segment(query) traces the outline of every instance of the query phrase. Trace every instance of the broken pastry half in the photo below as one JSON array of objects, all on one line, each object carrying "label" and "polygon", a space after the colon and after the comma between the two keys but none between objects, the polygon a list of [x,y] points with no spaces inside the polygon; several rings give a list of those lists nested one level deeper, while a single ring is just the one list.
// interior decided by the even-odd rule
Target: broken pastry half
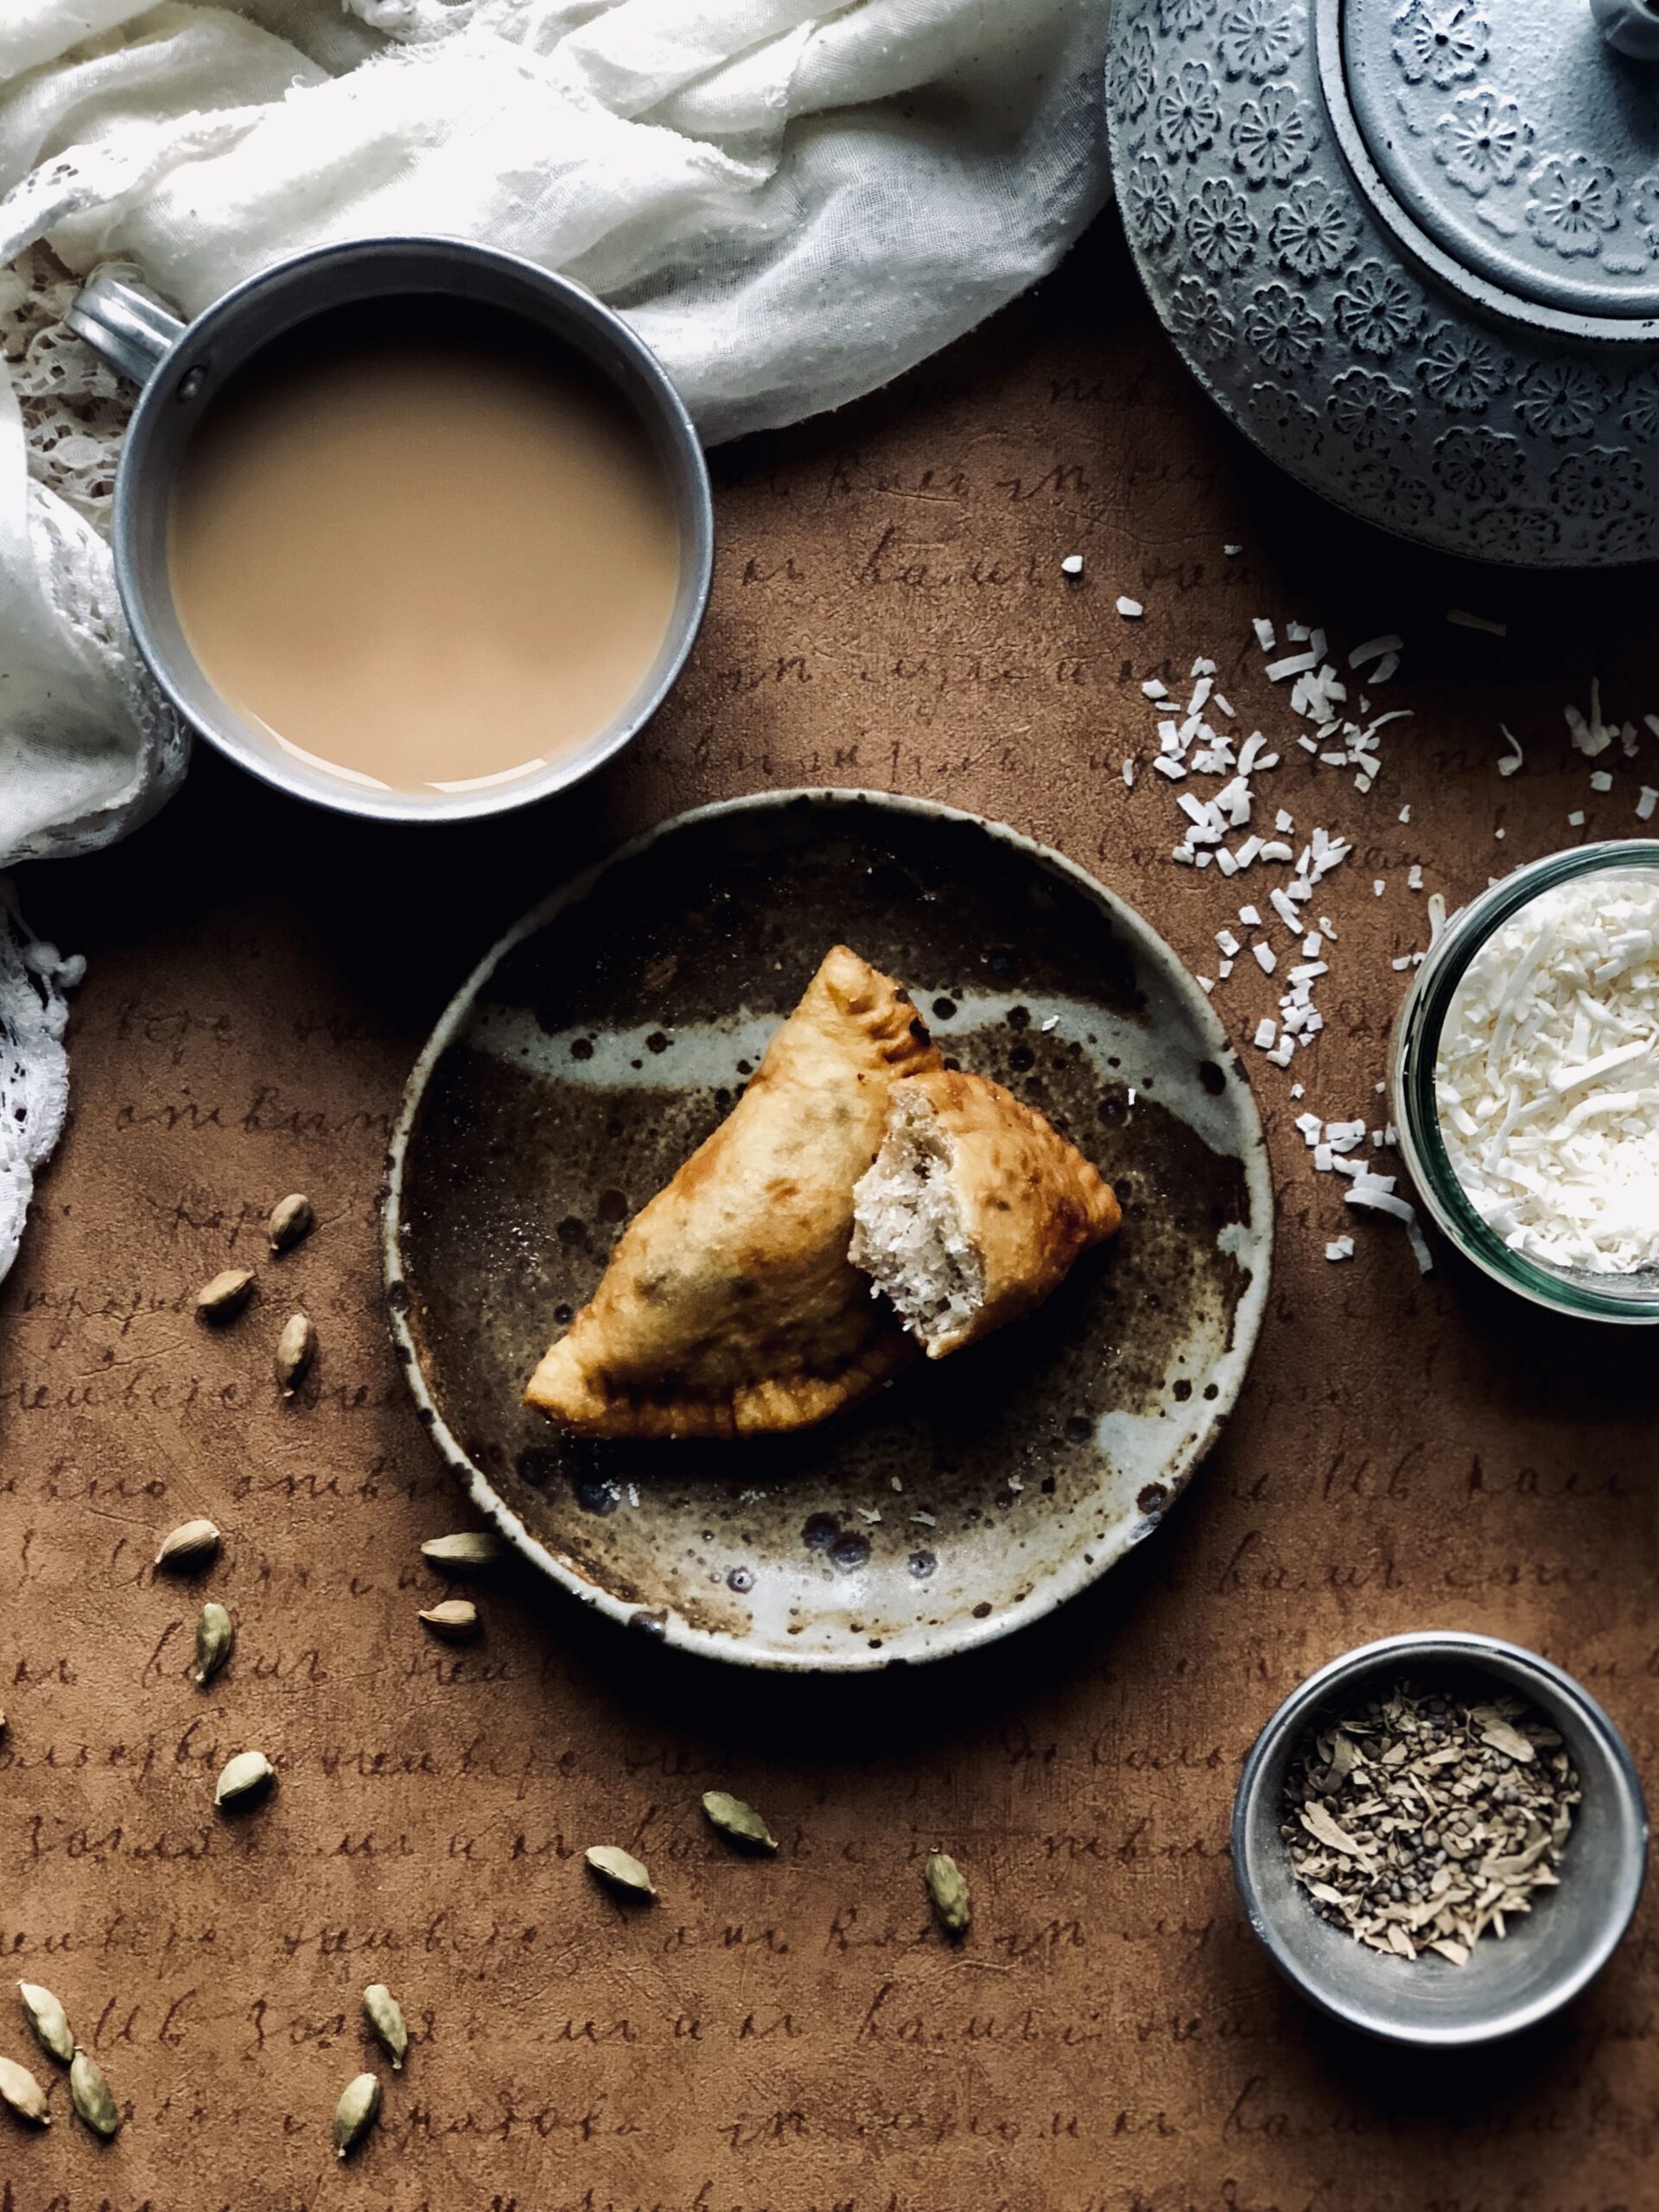
[{"label": "broken pastry half", "polygon": [[899,1081],[942,1062],[905,989],[842,945],[829,953],[730,1115],[624,1230],[594,1297],[538,1364],[524,1398],[575,1433],[607,1438],[718,1438],[794,1430],[825,1419],[878,1388],[912,1356],[906,1337],[849,1260],[854,1189],[880,1145],[891,1094]]},{"label": "broken pastry half", "polygon": [[1043,1117],[986,1077],[938,1067],[893,1088],[880,1153],[856,1187],[851,1259],[869,1275],[930,1358],[939,1358],[1033,1310],[1058,1285],[1081,1253],[1116,1231],[1122,1217],[1113,1192],[1095,1167]]}]

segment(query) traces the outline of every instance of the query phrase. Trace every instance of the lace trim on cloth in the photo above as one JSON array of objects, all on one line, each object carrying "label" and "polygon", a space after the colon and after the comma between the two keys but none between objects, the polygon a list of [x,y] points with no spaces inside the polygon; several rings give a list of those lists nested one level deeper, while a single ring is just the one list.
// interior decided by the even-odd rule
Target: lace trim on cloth
[{"label": "lace trim on cloth", "polygon": [[81,957],[63,958],[54,946],[35,938],[21,918],[10,883],[0,877],[0,1281],[7,1274],[18,1249],[36,1172],[51,1154],[61,1133],[68,1103],[67,1058],[61,1041],[69,1012],[65,993],[79,982],[86,969]]}]

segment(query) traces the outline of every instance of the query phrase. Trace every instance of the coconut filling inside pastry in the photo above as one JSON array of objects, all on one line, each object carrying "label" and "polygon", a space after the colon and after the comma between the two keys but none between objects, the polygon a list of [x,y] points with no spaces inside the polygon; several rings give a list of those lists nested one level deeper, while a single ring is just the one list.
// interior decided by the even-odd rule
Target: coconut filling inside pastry
[{"label": "coconut filling inside pastry", "polygon": [[925,1345],[958,1334],[983,1303],[985,1284],[984,1260],[969,1235],[951,1175],[955,1149],[932,1102],[922,1089],[900,1082],[893,1090],[887,1129],[875,1160],[855,1187],[855,1226],[849,1257],[873,1279],[873,1294],[887,1296],[905,1325]]}]

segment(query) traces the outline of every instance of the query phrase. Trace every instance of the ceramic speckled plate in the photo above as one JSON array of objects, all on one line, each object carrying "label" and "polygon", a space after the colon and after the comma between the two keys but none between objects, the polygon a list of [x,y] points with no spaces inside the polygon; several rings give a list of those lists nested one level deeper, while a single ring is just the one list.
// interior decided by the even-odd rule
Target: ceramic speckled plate
[{"label": "ceramic speckled plate", "polygon": [[[942,1656],[1035,1619],[1100,1574],[1155,1526],[1236,1401],[1266,1300],[1271,1241],[1271,1186],[1259,1122],[1244,1076],[1207,1000],[1167,946],[1135,913],[1063,858],[971,815],[874,794],[818,792],[755,797],[673,820],[554,894],[489,955],[446,1013],[413,1073],[393,1140],[385,1245],[393,1331],[423,1419],[482,1510],[534,1561],[585,1601],[687,1649],[771,1667],[845,1670]],[[1126,1222],[1036,1316],[943,1363],[921,1363],[857,1412],[791,1438],[714,1445],[571,1440],[518,1402],[538,1355],[594,1288],[620,1229],[722,1118],[830,945],[841,939],[907,983],[945,1053],[1039,1107],[1096,1160],[1119,1192]]]}]

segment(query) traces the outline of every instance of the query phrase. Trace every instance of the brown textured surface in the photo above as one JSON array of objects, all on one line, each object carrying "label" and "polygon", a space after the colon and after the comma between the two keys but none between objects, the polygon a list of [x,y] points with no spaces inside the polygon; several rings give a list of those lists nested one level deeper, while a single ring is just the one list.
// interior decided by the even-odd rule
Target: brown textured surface
[{"label": "brown textured surface", "polygon": [[[1386,785],[1341,811],[1366,837],[1329,911],[1349,924],[1310,1073],[1329,1113],[1363,1106],[1421,909],[1368,886],[1415,857],[1454,898],[1562,836],[1569,806],[1608,832],[1628,825],[1631,775],[1600,802],[1560,736],[1560,704],[1599,671],[1611,711],[1659,706],[1648,581],[1544,587],[1433,563],[1331,518],[1249,459],[1180,380],[1103,232],[1052,286],[891,395],[721,461],[721,570],[692,673],[645,744],[574,808],[508,831],[378,835],[311,819],[206,762],[168,817],[112,855],[31,872],[29,911],[93,963],[74,1022],[75,1121],[0,1309],[5,1747],[0,1753],[0,1929],[9,1970],[56,1987],[131,2116],[105,2151],[65,2111],[43,2139],[0,2125],[0,2199],[10,2212],[523,2207],[523,2212],[1604,2212],[1659,2202],[1652,1906],[1599,1986],[1564,2018],[1503,2057],[1418,2066],[1353,2045],[1281,1990],[1235,1912],[1224,1846],[1232,1775],[1261,1715],[1305,1669],[1364,1635],[1430,1622],[1500,1630],[1550,1653],[1603,1695],[1649,1772],[1656,1733],[1653,1339],[1551,1330],[1448,1269],[1421,1284],[1402,1240],[1362,1228],[1362,1261],[1338,1271],[1318,1256],[1336,1223],[1270,1072],[1260,1087],[1281,1179],[1281,1257],[1262,1351],[1230,1437],[1160,1537],[1054,1624],[945,1670],[823,1688],[696,1669],[523,1584],[486,1596],[486,1636],[464,1651],[426,1642],[411,1614],[437,1593],[415,1546],[456,1516],[382,1336],[372,1207],[386,1126],[418,1041],[469,960],[575,852],[702,797],[818,779],[934,792],[1016,823],[1097,868],[1196,960],[1221,918],[1210,886],[1168,867],[1168,797],[1117,780],[1122,730],[1145,727],[1133,678],[1215,646],[1230,681],[1251,613],[1310,614],[1350,639],[1397,623],[1412,639]],[[183,1674],[195,1588],[150,1579],[156,1531],[205,1510],[228,1531],[215,1588],[239,1617],[238,1656],[206,1696]],[[363,2061],[357,1993],[382,1978],[402,1995],[416,2042],[375,2137],[342,2177],[327,2143],[336,2094]],[[195,1285],[250,1248],[255,1216],[289,1187],[311,1191],[322,1222],[232,1330],[208,1337],[187,1311]],[[702,1827],[695,1794],[717,1782],[755,1800],[783,1842],[775,1862],[736,1859]],[[927,1930],[918,1868],[942,1841],[975,1883],[976,1931],[957,1952]],[[571,1854],[601,1837],[641,1847],[664,1894],[642,1913],[596,1893]],[[207,1809],[219,1758],[252,1744],[283,1768],[272,1801],[232,1825]],[[303,1300],[322,1338],[315,1388],[284,1408],[268,1379],[276,1325]],[[1441,626],[1448,601],[1510,614],[1508,644]],[[1527,772],[1496,782],[1498,717],[1529,742]],[[1119,588],[1148,605],[1133,633],[1109,612]],[[1085,587],[1063,591],[1054,564],[1081,546]]]}]

